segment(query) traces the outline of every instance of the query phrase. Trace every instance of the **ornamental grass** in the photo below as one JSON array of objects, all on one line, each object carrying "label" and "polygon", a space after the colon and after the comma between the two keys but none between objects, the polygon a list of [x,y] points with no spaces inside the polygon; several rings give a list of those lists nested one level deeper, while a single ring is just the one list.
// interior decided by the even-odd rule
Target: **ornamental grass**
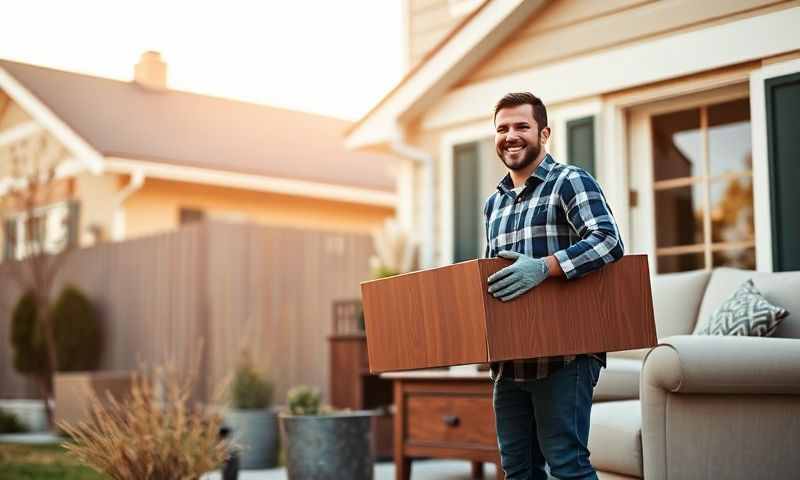
[{"label": "ornamental grass", "polygon": [[116,480],[195,480],[205,473],[219,468],[226,458],[231,446],[218,435],[223,420],[220,415],[210,408],[190,399],[197,377],[195,368],[189,374],[180,371],[171,363],[153,370],[148,374],[145,368],[135,373],[129,397],[119,400],[109,395],[103,400],[91,391],[89,420],[72,424],[60,421],[59,426],[72,440],[63,445],[69,453],[87,466]]}]

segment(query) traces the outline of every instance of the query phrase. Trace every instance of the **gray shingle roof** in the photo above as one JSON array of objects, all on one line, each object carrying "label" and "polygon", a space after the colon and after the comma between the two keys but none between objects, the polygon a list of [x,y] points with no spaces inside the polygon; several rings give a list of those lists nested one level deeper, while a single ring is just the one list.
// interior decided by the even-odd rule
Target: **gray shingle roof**
[{"label": "gray shingle roof", "polygon": [[0,66],[10,74],[99,152],[104,155],[291,179],[304,180],[390,192],[394,192],[394,181],[387,169],[391,157],[349,151],[344,147],[343,134],[353,122],[319,115],[180,91],[153,92],[133,82],[125,82],[8,61],[0,59]]}]

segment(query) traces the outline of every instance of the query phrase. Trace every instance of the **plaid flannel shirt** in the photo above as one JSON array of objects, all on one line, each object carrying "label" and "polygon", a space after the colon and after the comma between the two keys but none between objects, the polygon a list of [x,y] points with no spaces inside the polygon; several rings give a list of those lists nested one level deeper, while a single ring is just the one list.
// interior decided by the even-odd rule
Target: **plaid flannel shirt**
[{"label": "plaid flannel shirt", "polygon": [[[614,217],[596,180],[585,171],[575,166],[558,164],[548,153],[528,179],[523,189],[517,195],[510,175],[506,175],[499,184],[496,191],[485,202],[484,209],[487,243],[485,258],[495,257],[501,250],[510,250],[537,258],[554,255],[568,279],[583,276],[621,258],[624,248]],[[491,365],[492,377],[495,381],[508,375],[517,382],[543,378],[574,360],[574,355],[497,362]],[[591,354],[605,366],[605,352]]]}]

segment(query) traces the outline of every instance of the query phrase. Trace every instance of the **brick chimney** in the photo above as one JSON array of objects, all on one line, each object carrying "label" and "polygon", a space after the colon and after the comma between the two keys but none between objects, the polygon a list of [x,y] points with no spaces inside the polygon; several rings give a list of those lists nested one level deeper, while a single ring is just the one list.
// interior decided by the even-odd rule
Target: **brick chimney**
[{"label": "brick chimney", "polygon": [[135,65],[134,81],[141,86],[149,90],[160,91],[165,91],[167,88],[166,82],[167,74],[167,65],[162,59],[160,53],[155,51],[147,51],[142,54],[139,63]]}]

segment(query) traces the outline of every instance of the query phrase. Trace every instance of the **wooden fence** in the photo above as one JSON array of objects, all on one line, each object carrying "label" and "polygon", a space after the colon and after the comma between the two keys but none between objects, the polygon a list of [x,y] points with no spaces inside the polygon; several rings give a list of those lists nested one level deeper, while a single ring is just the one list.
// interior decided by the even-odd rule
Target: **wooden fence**
[{"label": "wooden fence", "polygon": [[[235,366],[242,350],[248,348],[257,366],[265,370],[275,386],[275,401],[280,404],[291,386],[302,383],[317,386],[328,399],[329,379],[329,355],[327,337],[331,332],[332,301],[359,297],[359,282],[369,278],[368,259],[372,252],[371,238],[365,235],[319,232],[216,221],[191,225],[176,232],[117,243],[110,243],[72,252],[58,278],[55,295],[66,282],[79,286],[99,309],[105,335],[105,349],[101,366],[103,370],[133,369],[142,362],[153,365],[171,357],[184,366],[202,341],[198,394],[206,400]],[[11,310],[21,294],[8,271],[9,264],[0,265],[0,398],[36,397],[36,385],[13,370],[9,335]]]}]

